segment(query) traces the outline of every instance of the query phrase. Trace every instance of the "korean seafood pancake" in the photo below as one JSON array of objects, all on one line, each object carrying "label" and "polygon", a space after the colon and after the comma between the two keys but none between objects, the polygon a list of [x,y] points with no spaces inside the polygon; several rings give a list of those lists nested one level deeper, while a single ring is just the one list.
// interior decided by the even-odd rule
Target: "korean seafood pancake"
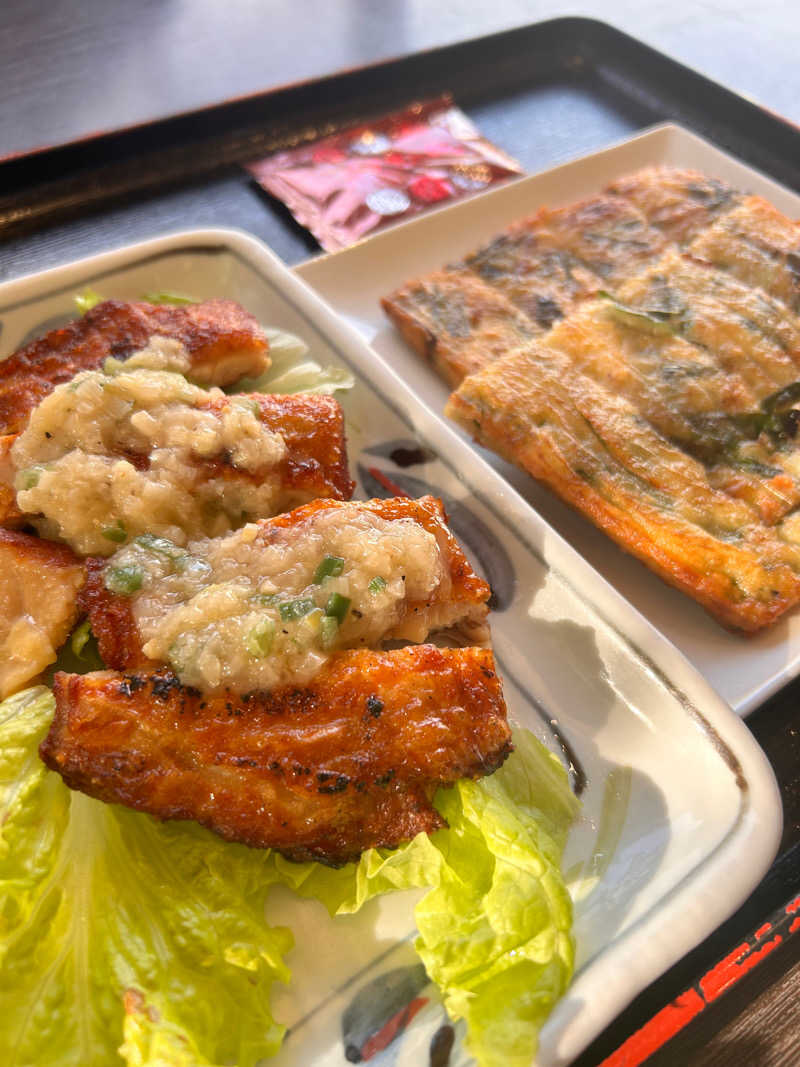
[{"label": "korean seafood pancake", "polygon": [[[800,228],[766,202],[692,170],[653,167],[616,180],[601,195],[569,208],[547,209],[511,227],[456,266],[417,280],[382,301],[406,339],[457,385],[445,412],[480,442],[540,480],[668,582],[694,598],[724,626],[750,633],[772,623],[800,601],[800,263]],[[492,344],[486,344],[470,274],[493,293]],[[545,323],[538,314],[546,280],[557,311]],[[448,287],[446,302],[421,299],[445,275]],[[460,285],[471,296],[470,314],[456,315]],[[558,246],[561,275],[543,251]],[[439,310],[438,334],[431,325],[431,306]],[[504,317],[497,301],[509,303]]]}]

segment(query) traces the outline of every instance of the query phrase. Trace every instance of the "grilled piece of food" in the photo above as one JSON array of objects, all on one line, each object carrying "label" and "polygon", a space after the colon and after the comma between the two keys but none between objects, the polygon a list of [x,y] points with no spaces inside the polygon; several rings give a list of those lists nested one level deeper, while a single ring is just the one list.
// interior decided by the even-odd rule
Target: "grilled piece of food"
[{"label": "grilled piece of food", "polygon": [[711,226],[698,234],[689,247],[688,252],[728,272],[746,284],[759,287],[767,293],[780,300],[795,313],[800,313],[800,226],[760,197],[749,196],[723,215]]},{"label": "grilled piece of food", "polygon": [[84,567],[67,547],[40,540],[20,532],[0,529],[0,700],[20,689],[56,659],[56,652],[67,638],[75,623],[78,613],[78,594],[84,582]]},{"label": "grilled piece of food", "polygon": [[81,371],[99,369],[109,356],[122,361],[145,348],[154,337],[171,339],[182,347],[191,377],[204,384],[227,385],[246,375],[257,376],[269,367],[268,341],[254,317],[233,301],[217,299],[186,306],[157,305],[110,300],[99,304],[78,319],[31,342],[0,363],[0,434],[18,433],[24,428],[29,414],[57,385],[68,381]]},{"label": "grilled piece of food", "polygon": [[145,537],[119,551],[110,561],[89,560],[84,603],[105,664],[123,670],[168,663],[185,682],[207,691],[226,687],[241,692],[284,684],[305,684],[337,649],[378,646],[385,640],[424,641],[431,632],[456,629],[465,639],[485,641],[489,586],[476,575],[446,525],[442,502],[427,496],[419,500],[404,498],[347,503],[319,500],[281,516],[254,524],[226,537],[179,548],[167,540]]},{"label": "grilled piece of food", "polygon": [[544,330],[563,317],[580,298],[631,274],[662,251],[666,244],[664,237],[649,226],[641,213],[625,200],[608,196],[598,196],[555,211],[544,207],[533,217],[509,228],[489,244],[466,258],[465,264],[488,284],[497,288]]},{"label": "grilled piece of food", "polygon": [[543,331],[503,295],[466,270],[451,269],[437,272],[411,283],[382,300],[382,306],[408,343],[424,358],[431,361],[438,373],[454,387],[466,376],[539,334]]},{"label": "grilled piece of food", "polygon": [[[800,501],[800,485],[795,476],[785,436],[763,433],[769,423],[778,423],[761,406],[771,401],[738,371],[735,361],[719,361],[711,349],[690,342],[649,311],[610,299],[588,304],[558,326],[545,347],[530,355],[541,363],[543,351],[549,354],[555,345],[564,361],[564,373],[584,372],[588,390],[594,381],[610,394],[629,401],[635,422],[631,440],[640,433],[639,425],[644,418],[663,441],[650,444],[654,455],[664,443],[682,450],[687,455],[669,461],[673,470],[688,466],[693,489],[682,493],[676,506],[683,510],[703,499],[702,507],[711,507],[714,515],[721,509],[726,517],[715,521],[733,534],[739,524],[748,524],[756,519],[773,525]],[[734,507],[731,501],[708,492],[709,487],[749,503],[756,512]],[[645,480],[659,480],[659,469],[648,459],[643,466]]]},{"label": "grilled piece of food", "polygon": [[[703,467],[658,435],[634,409],[579,373],[558,352],[548,353],[552,374],[541,376],[543,354],[530,350],[509,356],[466,380],[449,401],[447,414],[470,430],[475,438],[541,480],[662,577],[695,598],[726,626],[753,631],[771,622],[800,599],[800,554],[759,524],[743,503],[711,488]],[[750,520],[749,526],[739,527],[742,516]],[[556,387],[566,380],[570,388]]]},{"label": "grilled piece of food", "polygon": [[546,331],[584,297],[635,272],[638,267],[661,252],[667,243],[660,233],[648,226],[640,211],[622,199],[602,195],[559,210],[542,209],[533,217],[513,226],[458,265],[409,283],[381,301],[385,312],[416,351],[433,362],[439,373],[455,386],[468,374]]},{"label": "grilled piece of food", "polygon": [[650,225],[662,231],[668,240],[679,245],[685,244],[717,218],[737,204],[742,194],[724,182],[707,176],[696,170],[657,166],[644,169],[616,180],[607,187],[607,192],[627,199],[644,215]]},{"label": "grilled piece of food", "polygon": [[[482,348],[480,336],[463,327],[458,343],[469,350],[472,370],[452,396],[446,412],[482,442],[546,483],[667,580],[696,598],[727,627],[753,631],[773,621],[800,598],[800,451],[796,443],[800,413],[800,229],[771,206],[695,171],[655,166],[616,181],[600,196],[569,208],[545,211],[512,227],[456,267],[448,268],[450,306],[457,302],[458,286],[472,273],[530,319],[532,337],[524,339],[515,319],[512,339],[502,355],[503,323],[492,323],[498,344]],[[426,284],[425,278],[403,289],[406,319],[413,321],[413,294]],[[448,356],[444,361],[451,382],[468,366]],[[383,302],[396,322],[398,293]],[[408,320],[403,333],[419,348]],[[546,316],[542,299],[553,299]]]},{"label": "grilled piece of food", "polygon": [[649,168],[611,184],[606,193],[560,209],[541,208],[533,217],[514,224],[460,263],[411,282],[381,300],[386,313],[417,353],[431,360],[440,374],[452,385],[532,338],[543,335],[588,296],[622,283],[658,258],[672,243],[685,244],[713,220],[734,208],[741,197],[732,188],[694,171],[669,168]]},{"label": "grilled piece of food", "polygon": [[342,412],[336,400],[326,396],[265,396],[260,394],[227,396],[215,388],[208,390],[189,384],[181,374],[124,363],[115,373],[84,372],[52,391],[35,409],[9,453],[16,486],[16,507],[44,536],[67,542],[78,553],[109,555],[125,540],[146,532],[184,543],[189,539],[223,533],[251,519],[272,515],[317,497],[349,498],[354,487],[348,475]]},{"label": "grilled piece of food", "polygon": [[766,625],[798,600],[797,506],[800,502],[800,453],[794,441],[799,420],[794,406],[800,397],[800,321],[780,302],[703,263],[670,250],[648,270],[622,284],[602,301],[589,302],[553,328],[545,341],[517,351],[466,381],[450,401],[448,412],[483,442],[543,480],[668,580],[694,596],[727,625],[748,631]]},{"label": "grilled piece of food", "polygon": [[258,847],[273,847],[295,860],[315,859],[335,866],[357,858],[364,849],[380,846],[393,847],[423,831],[430,832],[445,824],[431,803],[435,789],[463,777],[479,777],[495,770],[511,751],[510,731],[491,653],[483,649],[444,649],[423,645],[384,652],[352,651],[338,653],[309,685],[237,697],[229,692],[213,698],[180,686],[174,676],[102,672],[80,676],[58,673],[55,680],[56,716],[40,751],[42,758],[71,787],[108,802],[121,803],[164,819],[194,819],[226,838]]}]

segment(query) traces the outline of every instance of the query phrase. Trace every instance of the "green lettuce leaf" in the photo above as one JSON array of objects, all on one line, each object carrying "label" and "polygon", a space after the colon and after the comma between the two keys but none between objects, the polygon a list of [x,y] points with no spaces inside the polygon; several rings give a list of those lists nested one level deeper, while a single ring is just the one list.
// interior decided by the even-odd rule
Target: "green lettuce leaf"
[{"label": "green lettuce leaf", "polygon": [[467,1021],[467,1045],[481,1066],[528,1067],[536,1050],[539,1029],[570,982],[574,964],[574,945],[571,934],[572,908],[560,869],[563,841],[576,809],[561,766],[532,736],[517,735],[518,751],[501,771],[478,782],[465,780],[439,795],[439,806],[451,829],[434,837],[443,861],[438,885],[415,907],[419,936],[416,947],[430,978],[438,985],[450,1017]]},{"label": "green lettuce leaf", "polygon": [[429,837],[423,834],[396,851],[374,850],[363,854],[359,862],[335,871],[314,864],[293,864],[273,855],[277,876],[299,894],[321,900],[332,914],[352,913],[373,897],[391,890],[431,887],[414,909],[419,935],[415,946],[430,978],[438,985],[450,1017],[467,1021],[467,1045],[481,1067],[528,1067],[535,1052],[540,1027],[571,979],[574,961],[571,902],[559,867],[567,834],[579,807],[560,762],[527,731],[515,732],[515,752],[498,772],[477,782],[463,780],[437,794],[436,803],[450,827]]},{"label": "green lettuce leaf", "polygon": [[79,293],[75,295],[74,300],[77,309],[81,315],[90,310],[103,300],[103,297],[90,287],[87,287]]},{"label": "green lettuce leaf", "polygon": [[337,391],[351,389],[355,383],[351,373],[345,369],[332,366],[324,367],[308,356],[308,347],[303,341],[294,335],[278,329],[265,328],[270,347],[271,365],[265,373],[255,378],[243,378],[225,391],[236,393],[260,392],[274,394],[287,394],[308,393],[331,394]]},{"label": "green lettuce leaf", "polygon": [[153,1000],[148,1002],[139,992],[130,992],[124,997],[125,1015],[123,1027],[124,1040],[119,1052],[129,1067],[215,1067],[198,1050],[193,1038],[181,1028],[164,1019],[162,1012]]},{"label": "green lettuce leaf", "polygon": [[165,304],[179,306],[190,305],[198,302],[194,298],[169,290],[162,290],[158,291],[151,291],[144,293],[142,299],[147,302],[154,304]]},{"label": "green lettuce leaf", "polygon": [[289,980],[283,957],[293,943],[289,930],[267,927],[263,913],[265,889],[271,880],[269,854],[226,843],[194,824],[161,823],[141,814],[104,804],[70,790],[38,760],[37,747],[53,716],[53,697],[40,687],[22,692],[0,704],[0,1062],[5,1067],[104,1067],[119,1061],[116,1052],[122,1043],[128,1063],[157,1067],[230,1062],[247,1067],[278,1049],[284,1032],[269,1013],[269,988],[274,979]]},{"label": "green lettuce leaf", "polygon": [[117,1062],[116,1049],[129,1067],[206,1067],[230,1063],[248,1067],[279,1048],[283,1032],[268,1010],[271,982],[290,978],[283,957],[292,945],[291,933],[263,922],[265,888],[278,881],[323,902],[333,914],[353,913],[374,896],[396,890],[429,889],[414,908],[419,933],[416,948],[451,1017],[466,1020],[469,1048],[483,1067],[528,1065],[535,1051],[538,1030],[572,973],[571,905],[560,872],[561,851],[577,806],[559,762],[527,732],[515,734],[516,751],[494,776],[440,791],[435,800],[450,826],[430,837],[422,834],[396,851],[373,850],[342,870],[287,862],[277,854],[226,843],[192,823],[166,823],[71,792],[38,760],[37,747],[52,718],[53,697],[39,686],[0,703],[0,1062],[5,1067],[101,1067]]}]

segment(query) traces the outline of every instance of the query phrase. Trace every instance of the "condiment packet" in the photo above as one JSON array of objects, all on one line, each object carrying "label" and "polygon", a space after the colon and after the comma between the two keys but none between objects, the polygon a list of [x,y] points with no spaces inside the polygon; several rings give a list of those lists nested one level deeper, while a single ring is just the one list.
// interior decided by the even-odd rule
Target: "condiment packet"
[{"label": "condiment packet", "polygon": [[446,95],[433,100],[416,103],[374,121],[353,126],[323,139],[274,154],[245,166],[263,188],[285,203],[299,223],[311,231],[324,249],[335,252],[395,222],[404,220],[435,206],[470,195],[522,171],[519,163],[482,137],[470,119]]}]

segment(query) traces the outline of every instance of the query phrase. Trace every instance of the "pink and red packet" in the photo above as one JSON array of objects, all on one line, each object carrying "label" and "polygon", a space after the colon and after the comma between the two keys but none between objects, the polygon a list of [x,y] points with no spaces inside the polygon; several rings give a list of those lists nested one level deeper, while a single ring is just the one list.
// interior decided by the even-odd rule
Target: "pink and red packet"
[{"label": "pink and red packet", "polygon": [[357,124],[318,141],[276,153],[245,166],[263,188],[285,203],[296,219],[314,235],[323,249],[337,251],[383,228],[437,206],[478,192],[498,181],[523,173],[518,162],[482,137],[473,123],[446,95],[436,99],[417,103],[368,123]]}]

